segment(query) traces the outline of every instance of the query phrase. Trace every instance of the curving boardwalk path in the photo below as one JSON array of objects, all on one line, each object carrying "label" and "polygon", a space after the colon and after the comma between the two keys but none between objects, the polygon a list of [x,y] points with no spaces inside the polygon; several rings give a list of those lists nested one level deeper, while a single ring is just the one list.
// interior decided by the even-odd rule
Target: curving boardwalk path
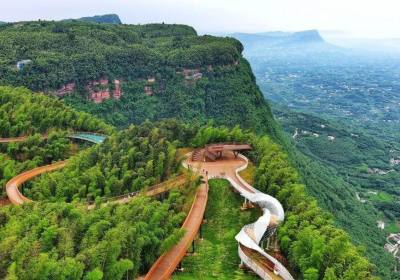
[{"label": "curving boardwalk path", "polygon": [[[287,280],[294,280],[288,270],[276,259],[263,250],[259,245],[260,241],[265,235],[269,237],[275,232],[276,228],[284,218],[284,211],[282,206],[278,200],[273,197],[263,193],[254,188],[242,179],[237,173],[247,168],[248,162],[247,158],[242,155],[235,153],[236,148],[227,149],[222,149],[219,160],[205,162],[204,159],[208,157],[207,150],[196,150],[196,156],[188,156],[188,159],[184,162],[184,166],[194,169],[207,175],[206,180],[209,178],[225,178],[231,183],[232,187],[244,197],[246,202],[250,202],[259,206],[263,211],[263,215],[253,224],[245,225],[239,233],[235,237],[239,244],[238,251],[241,262],[252,270],[263,279],[274,280],[282,279]],[[184,256],[190,242],[185,238],[170,251],[160,257],[150,270],[145,279],[158,279],[156,280],[168,279],[176,267]],[[197,222],[203,219],[204,211],[196,215],[189,215],[186,219],[192,219]],[[193,226],[189,222],[185,228],[192,233],[198,231],[197,223]],[[205,209],[206,201],[202,200],[202,208]]]},{"label": "curving boardwalk path", "polygon": [[[31,200],[24,196],[22,194],[19,190],[19,188],[24,182],[28,181],[37,176],[41,174],[61,169],[61,168],[65,167],[67,161],[61,161],[53,164],[35,168],[31,170],[22,173],[13,178],[7,182],[6,187],[6,192],[9,200],[12,204],[16,205],[20,205]],[[76,132],[68,136],[70,138],[78,139],[90,142],[96,144],[101,144],[106,138],[106,136],[100,134],[88,132]],[[0,143],[24,142],[29,136],[20,136],[22,137],[8,138],[0,138]],[[42,137],[48,137],[45,133]]]},{"label": "curving boardwalk path", "polygon": [[0,143],[8,143],[17,142],[21,142],[25,141],[28,137],[29,136],[23,136],[19,137],[5,138],[0,138]]},{"label": "curving boardwalk path", "polygon": [[66,161],[62,161],[53,164],[35,168],[31,170],[22,173],[13,178],[7,182],[6,187],[6,192],[9,199],[12,204],[16,205],[20,205],[31,200],[26,197],[19,191],[19,187],[24,183],[37,176],[41,174],[57,170],[62,168],[66,166]]},{"label": "curving boardwalk path", "polygon": [[208,198],[208,183],[206,182],[201,185],[198,189],[192,206],[182,226],[185,231],[183,238],[167,252],[160,257],[153,265],[145,277],[144,280],[160,280],[169,279],[181,261],[185,256],[188,249],[195,238],[202,224]]}]

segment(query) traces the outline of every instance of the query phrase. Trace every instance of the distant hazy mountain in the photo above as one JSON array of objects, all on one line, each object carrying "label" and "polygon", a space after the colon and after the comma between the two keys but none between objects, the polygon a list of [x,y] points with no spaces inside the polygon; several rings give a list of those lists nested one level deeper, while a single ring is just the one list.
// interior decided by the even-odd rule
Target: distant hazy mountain
[{"label": "distant hazy mountain", "polygon": [[229,35],[241,41],[241,42],[250,46],[253,45],[259,45],[261,44],[267,47],[289,47],[294,45],[305,44],[320,44],[325,42],[317,30],[307,30],[309,31],[293,32],[272,32],[256,33],[252,34],[248,33],[236,33]]},{"label": "distant hazy mountain", "polygon": [[[118,15],[116,14],[106,14],[104,15],[97,15],[90,17],[84,17],[77,19],[76,20],[88,22],[99,23],[119,24],[123,24],[122,23]],[[69,21],[71,20],[66,20]]]},{"label": "distant hazy mountain", "polygon": [[8,23],[0,21],[0,25],[3,25]]},{"label": "distant hazy mountain", "polygon": [[277,55],[281,56],[294,55],[298,55],[300,53],[307,57],[311,53],[317,53],[336,52],[341,51],[341,48],[330,44],[323,39],[318,30],[306,30],[308,31],[292,32],[284,32],[278,31],[274,32],[254,33],[235,33],[228,35],[241,41],[245,48],[245,54],[248,56],[254,56]]}]

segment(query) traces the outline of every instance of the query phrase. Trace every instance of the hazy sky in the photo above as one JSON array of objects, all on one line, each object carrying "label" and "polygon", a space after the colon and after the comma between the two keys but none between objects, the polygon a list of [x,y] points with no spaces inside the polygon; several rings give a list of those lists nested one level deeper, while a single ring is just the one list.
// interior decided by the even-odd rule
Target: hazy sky
[{"label": "hazy sky", "polygon": [[344,31],[358,37],[400,37],[400,0],[67,0],[1,0],[0,21],[15,21],[39,19],[53,19],[74,18],[98,14],[111,13],[118,13],[124,23],[144,23],[155,22],[180,23],[192,25],[200,32],[227,32],[240,31],[253,32],[277,30],[292,31],[310,29]]}]

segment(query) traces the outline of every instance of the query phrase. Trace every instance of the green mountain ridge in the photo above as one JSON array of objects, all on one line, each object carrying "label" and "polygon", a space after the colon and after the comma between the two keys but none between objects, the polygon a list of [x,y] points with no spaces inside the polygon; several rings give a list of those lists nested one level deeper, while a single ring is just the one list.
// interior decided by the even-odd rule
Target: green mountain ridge
[{"label": "green mountain ridge", "polygon": [[59,21],[62,22],[75,22],[77,21],[90,23],[105,24],[114,24],[118,25],[122,24],[122,22],[117,14],[106,14],[102,15],[99,15],[83,17],[75,19],[66,19]]},{"label": "green mountain ridge", "polygon": [[[73,83],[77,86],[75,93],[66,96],[67,103],[101,117],[110,123],[119,126],[126,126],[131,123],[140,123],[147,119],[152,120],[174,117],[185,120],[196,120],[203,123],[212,120],[219,124],[233,126],[238,125],[261,132],[266,131],[272,135],[276,135],[276,125],[269,107],[255,83],[255,79],[248,62],[241,57],[243,47],[237,40],[230,38],[221,38],[209,36],[198,36],[192,27],[181,25],[153,24],[147,25],[96,25],[78,22],[30,22],[18,27],[4,28],[0,30],[0,49],[8,50],[0,61],[0,82],[4,84],[22,85],[36,91],[44,91],[50,94],[67,83]],[[101,104],[95,104],[89,100],[86,87],[89,82],[104,78],[121,80],[123,94],[120,101],[111,99]],[[22,58],[29,58],[32,62],[19,72],[12,65]],[[191,74],[185,75],[183,71],[194,71],[200,74],[201,78],[192,78]],[[145,94],[145,87],[151,87],[152,97]],[[155,80],[150,85],[149,78]]]}]

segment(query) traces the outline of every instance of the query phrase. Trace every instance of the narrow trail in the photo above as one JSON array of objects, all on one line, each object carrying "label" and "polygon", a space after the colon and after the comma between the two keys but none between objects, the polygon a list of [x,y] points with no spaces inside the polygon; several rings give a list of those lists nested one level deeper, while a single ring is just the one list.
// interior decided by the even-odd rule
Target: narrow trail
[{"label": "narrow trail", "polygon": [[[23,195],[19,190],[22,184],[42,174],[58,170],[63,168],[67,165],[67,160],[35,168],[17,175],[7,182],[6,187],[6,192],[9,200],[0,200],[0,206],[4,206],[9,204],[20,205],[26,202],[30,202],[33,201]],[[106,205],[109,203],[113,203],[122,204],[127,203],[134,197],[142,193],[147,196],[155,196],[167,192],[173,188],[184,184],[187,180],[187,176],[183,174],[176,177],[152,186],[143,191],[137,191],[115,197],[106,198],[102,205]],[[77,132],[79,133],[72,134],[68,137],[86,141],[98,144],[102,143],[105,140],[106,136],[98,134],[85,132]],[[90,210],[95,208],[96,204],[90,204],[86,207]],[[13,138],[9,138],[8,142],[2,142],[7,143],[13,142]],[[28,137],[24,137],[25,141]]]},{"label": "narrow trail", "polygon": [[[21,193],[19,189],[21,185],[30,180],[42,174],[58,170],[64,168],[67,162],[68,161],[63,161],[52,164],[40,167],[24,172],[11,179],[6,185],[6,192],[9,200],[12,204],[16,205],[20,205],[26,202],[30,202],[33,201],[26,197]],[[174,178],[161,183],[150,187],[146,190],[144,192],[140,191],[130,193],[115,197],[107,198],[107,201],[103,203],[105,205],[109,203],[114,203],[123,204],[127,203],[134,197],[141,193],[147,196],[155,196],[168,191],[177,186],[183,185],[187,180],[186,175],[181,175]],[[95,204],[91,204],[87,206],[89,210],[93,209],[97,206]]]}]

